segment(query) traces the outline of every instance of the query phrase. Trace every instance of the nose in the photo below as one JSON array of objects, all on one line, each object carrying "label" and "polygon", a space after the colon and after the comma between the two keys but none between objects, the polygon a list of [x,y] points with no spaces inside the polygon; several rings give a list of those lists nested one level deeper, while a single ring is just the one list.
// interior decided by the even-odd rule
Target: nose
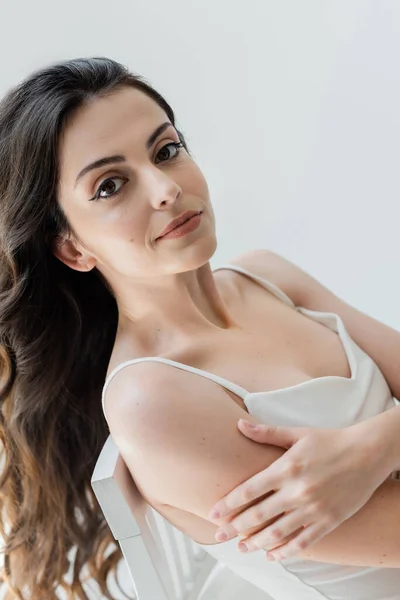
[{"label": "nose", "polygon": [[180,197],[182,193],[182,188],[167,173],[156,167],[154,167],[147,171],[145,179],[146,193],[149,202],[154,209],[157,210],[167,209],[173,205]]}]

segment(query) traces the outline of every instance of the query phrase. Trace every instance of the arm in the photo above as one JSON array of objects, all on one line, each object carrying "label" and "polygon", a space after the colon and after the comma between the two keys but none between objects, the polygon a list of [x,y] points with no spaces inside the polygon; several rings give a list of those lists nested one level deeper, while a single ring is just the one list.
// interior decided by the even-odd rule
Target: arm
[{"label": "arm", "polygon": [[400,470],[400,403],[393,408],[374,417],[372,417],[360,424],[358,428],[361,435],[367,435],[372,442],[375,452],[381,452],[387,459],[385,462],[386,471],[389,472]]},{"label": "arm", "polygon": [[[275,447],[257,444],[241,435],[237,429],[237,419],[248,416],[226,392],[210,381],[158,364],[142,364],[125,369],[124,377],[116,378],[109,388],[108,406],[112,405],[112,410],[108,410],[111,433],[136,481],[146,497],[151,501],[176,507],[207,520],[210,509],[220,497],[282,456],[283,451]],[[374,566],[400,567],[400,482],[384,483],[363,509],[333,532],[304,552],[303,556],[317,561]],[[243,533],[253,533],[254,529]]]}]

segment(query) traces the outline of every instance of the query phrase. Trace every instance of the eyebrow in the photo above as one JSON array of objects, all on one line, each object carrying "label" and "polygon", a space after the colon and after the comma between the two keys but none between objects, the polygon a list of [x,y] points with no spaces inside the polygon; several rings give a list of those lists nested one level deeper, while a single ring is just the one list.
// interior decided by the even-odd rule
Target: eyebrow
[{"label": "eyebrow", "polygon": [[[112,155],[114,156],[104,157],[99,159],[85,166],[79,173],[76,179],[75,183],[75,187],[80,179],[88,173],[93,170],[110,164],[121,163],[126,161],[126,157],[122,155]],[[164,123],[157,127],[155,131],[151,134],[146,143],[146,148],[150,149],[159,136],[169,127],[173,127],[172,123],[168,121]]]}]

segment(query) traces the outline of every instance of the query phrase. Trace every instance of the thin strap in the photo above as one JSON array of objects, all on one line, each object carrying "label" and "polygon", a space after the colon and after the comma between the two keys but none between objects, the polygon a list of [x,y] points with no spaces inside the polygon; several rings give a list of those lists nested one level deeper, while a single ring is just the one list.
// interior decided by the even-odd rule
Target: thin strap
[{"label": "thin strap", "polygon": [[292,300],[281,290],[276,286],[270,282],[254,274],[239,266],[231,264],[227,264],[216,268],[214,272],[222,269],[235,271],[242,274],[259,283],[263,287],[265,288],[276,297],[283,302],[293,308],[297,308],[296,307]]},{"label": "thin strap", "polygon": [[102,397],[102,404],[104,413],[105,415],[105,394],[113,378],[125,367],[144,362],[159,362],[203,377],[215,382],[216,383],[229,390],[244,400],[249,395],[248,391],[236,384],[214,374],[169,359],[157,357],[145,357],[126,361],[114,368],[107,378],[103,388]]}]

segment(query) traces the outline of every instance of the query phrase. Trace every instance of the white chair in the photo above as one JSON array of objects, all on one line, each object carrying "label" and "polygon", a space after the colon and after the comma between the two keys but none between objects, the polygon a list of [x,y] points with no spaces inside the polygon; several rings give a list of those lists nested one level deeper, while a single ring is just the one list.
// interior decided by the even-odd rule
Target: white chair
[{"label": "white chair", "polygon": [[120,545],[128,570],[131,576],[137,600],[198,600],[202,589],[216,563],[215,559],[169,523],[147,504],[139,492],[130,473],[110,434],[104,445],[96,464],[91,481],[92,487],[108,524],[115,539]]}]

